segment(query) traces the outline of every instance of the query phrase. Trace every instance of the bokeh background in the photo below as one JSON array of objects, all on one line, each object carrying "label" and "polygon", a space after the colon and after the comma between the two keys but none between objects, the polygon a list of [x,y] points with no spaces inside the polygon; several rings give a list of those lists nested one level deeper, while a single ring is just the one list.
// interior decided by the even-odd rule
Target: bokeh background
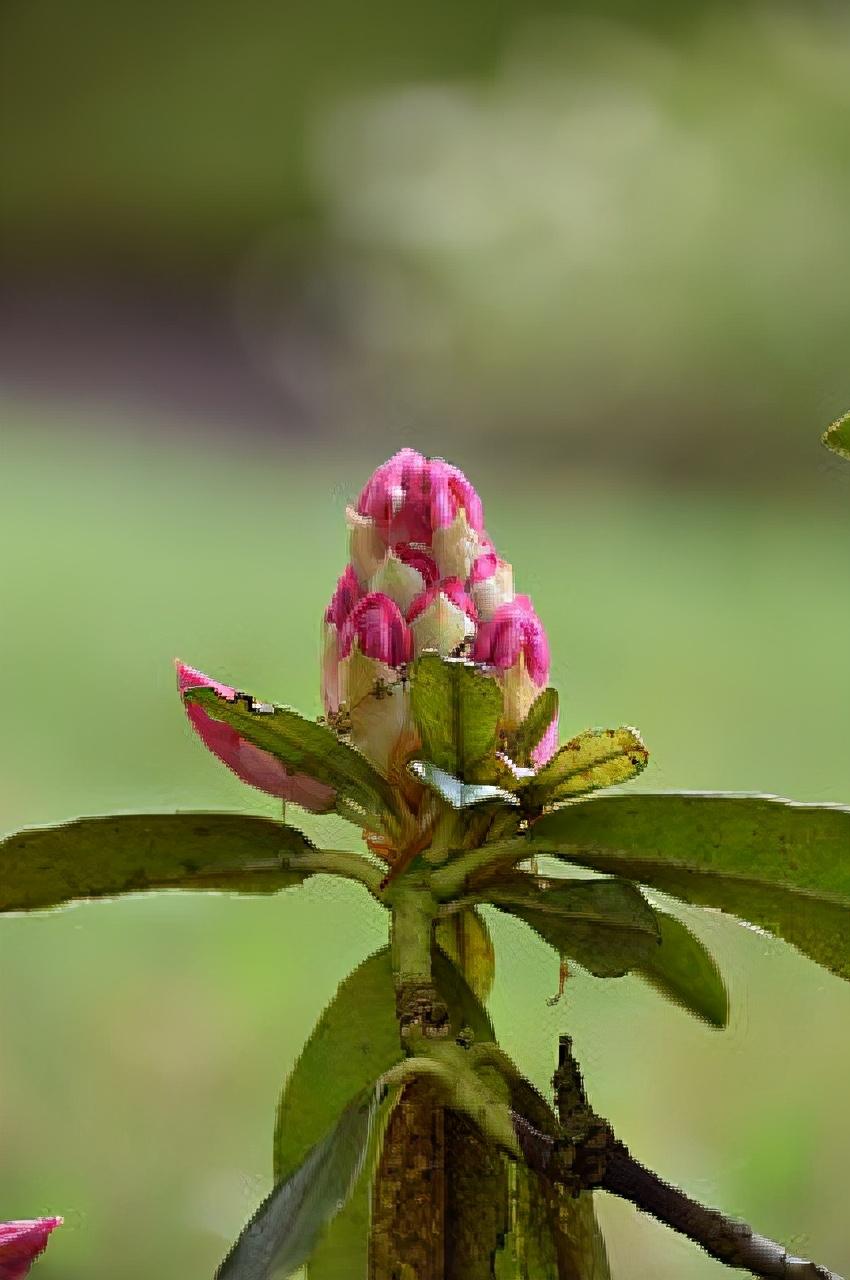
[{"label": "bokeh background", "polygon": [[[643,787],[757,790],[818,802],[850,800],[850,468],[820,450],[819,432],[850,403],[850,16],[846,5],[606,0],[325,4],[4,1],[0,7],[0,233],[4,257],[0,349],[3,718],[0,722],[0,829],[113,810],[205,807],[275,812],[205,755],[185,725],[172,687],[174,654],[244,688],[318,712],[318,620],[345,558],[344,508],[375,464],[404,443],[458,461],[484,491],[489,528],[549,627],[566,728],[637,723],[654,753]],[[0,1219],[59,1211],[68,1220],[39,1269],[45,1280],[206,1278],[269,1185],[275,1097],[315,1019],[345,973],[386,938],[383,914],[354,889],[319,880],[272,900],[157,895],[2,921],[0,942]],[[732,1025],[722,1034],[694,1022],[630,978],[605,983],[577,972],[556,1008],[557,960],[514,921],[492,919],[500,963],[490,1008],[503,1043],[545,1088],[561,1030],[572,1031],[594,1101],[644,1160],[684,1186],[842,1272],[850,1270],[846,1212],[850,990],[787,947],[719,915],[684,916],[717,953],[732,991]],[[620,1203],[600,1200],[616,1280],[720,1277],[721,1266]],[[331,819],[309,819],[308,831],[337,845],[348,837]]]}]

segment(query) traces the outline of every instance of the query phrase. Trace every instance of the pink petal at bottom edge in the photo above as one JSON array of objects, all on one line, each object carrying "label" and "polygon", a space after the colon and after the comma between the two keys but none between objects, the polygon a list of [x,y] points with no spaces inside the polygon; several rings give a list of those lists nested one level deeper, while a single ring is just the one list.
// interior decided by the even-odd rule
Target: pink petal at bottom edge
[{"label": "pink petal at bottom edge", "polygon": [[32,1263],[42,1254],[47,1245],[50,1233],[64,1221],[61,1217],[49,1217],[32,1220],[22,1220],[0,1224],[0,1280],[20,1280],[28,1274]]}]

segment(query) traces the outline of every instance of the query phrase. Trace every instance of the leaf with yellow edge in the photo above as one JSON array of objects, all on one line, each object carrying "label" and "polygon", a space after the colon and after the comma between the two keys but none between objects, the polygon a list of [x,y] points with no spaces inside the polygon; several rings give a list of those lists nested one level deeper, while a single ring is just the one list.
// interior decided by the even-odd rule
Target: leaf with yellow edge
[{"label": "leaf with yellow edge", "polygon": [[585,731],[561,746],[555,755],[529,782],[523,792],[524,800],[533,806],[555,803],[599,789],[629,781],[644,769],[648,760],[648,751],[636,730],[628,726],[615,729]]},{"label": "leaf with yellow edge", "polygon": [[824,434],[822,441],[825,446],[846,459],[850,460],[850,413],[847,413],[831,425]]}]

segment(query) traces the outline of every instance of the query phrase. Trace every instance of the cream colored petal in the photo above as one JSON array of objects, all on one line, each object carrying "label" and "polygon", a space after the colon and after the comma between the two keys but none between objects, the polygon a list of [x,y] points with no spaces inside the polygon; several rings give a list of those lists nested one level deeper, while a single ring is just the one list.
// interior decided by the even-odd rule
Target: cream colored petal
[{"label": "cream colored petal", "polygon": [[509,732],[517,728],[525,719],[540,690],[526,670],[524,655],[521,654],[517,663],[502,674],[500,681],[503,689],[504,711],[503,727]]},{"label": "cream colored petal", "polygon": [[354,745],[384,774],[388,773],[390,764],[400,740],[410,739],[413,732],[409,689],[397,681],[393,686],[381,690],[380,694],[371,693],[353,706],[351,712],[351,734]]},{"label": "cream colored petal", "polygon": [[406,613],[413,601],[425,588],[425,581],[421,574],[412,566],[406,564],[390,551],[369,580],[368,588],[370,592],[380,592],[386,595],[398,605],[402,612]]},{"label": "cream colored petal", "polygon": [[339,683],[340,675],[337,627],[330,623],[324,623],[322,667],[322,697],[325,713],[331,715],[338,712],[341,701]]},{"label": "cream colored petal", "polygon": [[465,511],[460,509],[451,525],[433,530],[432,538],[432,551],[442,577],[457,577],[465,581],[478,554],[479,548],[478,534],[469,526]]},{"label": "cream colored petal", "polygon": [[349,506],[346,510],[346,520],[350,534],[350,559],[361,586],[366,584],[377,571],[386,553],[386,547],[373,520],[358,513],[354,508]]},{"label": "cream colored petal", "polygon": [[350,710],[367,697],[374,693],[376,686],[390,686],[397,682],[398,674],[394,669],[383,663],[364,655],[360,649],[359,644],[356,640],[350,653],[339,665],[339,690],[340,702]]},{"label": "cream colored petal", "polygon": [[508,562],[500,561],[494,574],[489,578],[472,585],[470,594],[482,621],[489,621],[501,605],[514,598],[512,566]]},{"label": "cream colored petal", "polygon": [[448,655],[474,633],[474,625],[465,612],[440,592],[431,603],[411,624],[417,654],[427,650],[435,650],[443,656]]}]

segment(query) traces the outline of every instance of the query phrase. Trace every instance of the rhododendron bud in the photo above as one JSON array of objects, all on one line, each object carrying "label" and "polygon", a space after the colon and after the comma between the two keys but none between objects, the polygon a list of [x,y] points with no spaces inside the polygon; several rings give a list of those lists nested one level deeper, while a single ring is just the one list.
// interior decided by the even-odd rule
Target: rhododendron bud
[{"label": "rhododendron bud", "polygon": [[361,587],[353,566],[348,565],[338,581],[332,598],[325,612],[322,665],[322,697],[327,714],[336,714],[340,704],[339,675],[339,631],[362,595]]},{"label": "rhododendron bud", "polygon": [[33,1220],[25,1220],[0,1223],[0,1280],[20,1280],[29,1274],[32,1263],[45,1251],[51,1232],[63,1223],[62,1217],[46,1217]]},{"label": "rhododendron bud", "polygon": [[523,721],[536,697],[548,680],[550,663],[548,642],[544,628],[527,596],[521,595],[498,607],[491,621],[479,624],[472,651],[473,660],[495,668],[504,688],[505,728],[513,729]]},{"label": "rhododendron bud", "polygon": [[413,654],[412,634],[398,605],[383,592],[370,592],[359,600],[340,630],[337,683],[340,709],[347,709],[353,743],[381,770],[389,772],[401,740],[409,738],[409,695],[400,678],[400,669],[409,662]]},{"label": "rhododendron bud", "polygon": [[403,541],[431,545],[434,532],[452,526],[461,512],[465,517],[461,524],[478,534],[483,526],[482,504],[474,488],[460,470],[441,459],[427,459],[412,449],[403,449],[376,470],[362,491],[357,504],[358,515],[371,519],[389,547]]},{"label": "rhododendron bud", "polygon": [[464,513],[469,528],[480,534],[483,528],[483,508],[479,495],[462,471],[441,459],[432,459],[427,466],[430,485],[430,509],[432,530],[445,528],[453,524],[459,514]]},{"label": "rhododendron bud", "polygon": [[458,578],[450,578],[430,587],[415,599],[408,612],[408,619],[414,639],[417,654],[434,649],[445,657],[474,636],[477,618],[475,606]]},{"label": "rhododendron bud", "polygon": [[412,641],[409,628],[397,604],[387,596],[377,591],[363,597],[353,609],[340,631],[340,657],[347,658],[355,642],[363,654],[390,667],[398,667],[408,662],[412,655]]},{"label": "rhododendron bud", "polygon": [[325,612],[325,621],[333,625],[339,630],[352,612],[356,604],[363,594],[357,576],[353,567],[348,565],[338,581],[332,598]]},{"label": "rhododendron bud", "polygon": [[[322,679],[323,702],[330,721],[387,774],[401,768],[420,744],[411,718],[407,664],[428,650],[446,657],[462,653],[493,670],[501,685],[503,701],[502,729],[509,732],[520,725],[548,677],[549,658],[545,632],[527,597],[514,597],[512,567],[499,556],[484,529],[482,501],[462,471],[440,458],[429,459],[411,449],[403,449],[377,468],[361,492],[355,509],[348,508],[351,559],[326,613]],[[549,758],[557,745],[557,718],[527,753],[537,767]]]},{"label": "rhododendron bud", "polygon": [[469,576],[469,591],[482,621],[490,621],[499,607],[513,599],[513,573],[512,566],[498,556],[491,542],[486,538],[481,540],[481,548],[472,566]]},{"label": "rhododendron bud", "polygon": [[[279,759],[243,739],[236,729],[209,716],[203,708],[195,704],[187,704],[186,710],[189,721],[209,750],[215,755],[243,781],[267,793],[298,804],[312,812],[323,813],[333,809],[335,795],[334,789],[307,774],[288,772]],[[237,694],[233,688],[222,684],[177,660],[176,664],[178,679],[178,689],[181,695],[189,688],[210,688],[227,701],[235,701]]]}]

